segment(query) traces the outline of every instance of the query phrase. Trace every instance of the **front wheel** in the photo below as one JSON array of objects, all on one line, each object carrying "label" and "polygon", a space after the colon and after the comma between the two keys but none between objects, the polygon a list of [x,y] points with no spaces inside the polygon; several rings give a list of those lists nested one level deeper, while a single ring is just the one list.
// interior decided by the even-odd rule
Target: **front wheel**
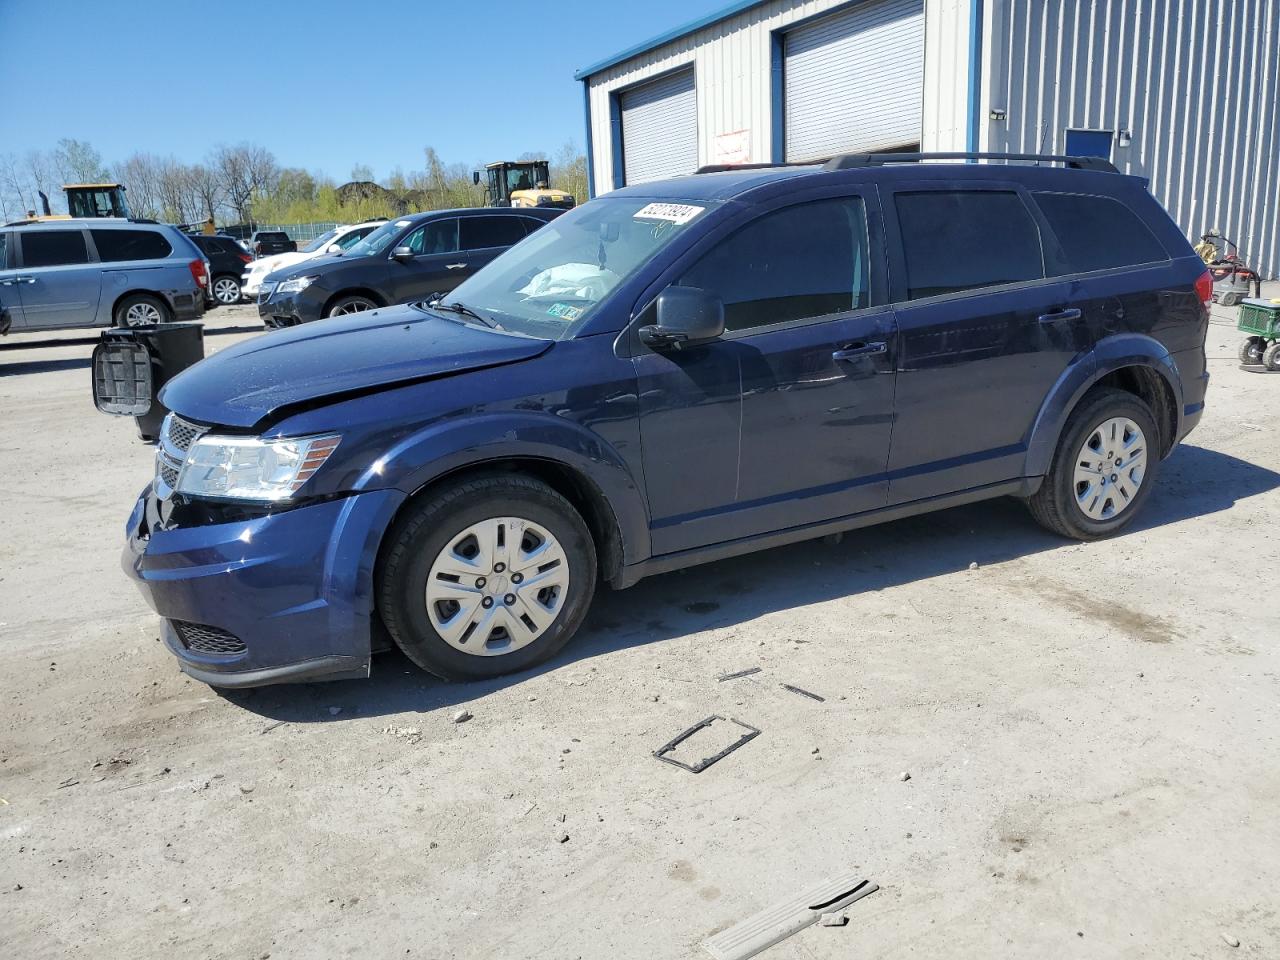
[{"label": "front wheel", "polygon": [[425,670],[449,680],[481,679],[526,669],[553,657],[576,633],[595,591],[597,554],[588,528],[572,505],[552,489],[529,477],[492,475],[465,482],[412,504],[390,532],[378,575],[379,609],[390,634],[407,656]]},{"label": "front wheel", "polygon": [[1262,362],[1268,371],[1275,372],[1280,372],[1280,341],[1276,341],[1267,346],[1262,357]]},{"label": "front wheel", "polygon": [[331,305],[326,313],[326,317],[338,317],[376,309],[379,305],[367,297],[355,295],[340,298]]},{"label": "front wheel", "polygon": [[1113,535],[1133,521],[1151,491],[1159,463],[1160,433],[1150,408],[1141,398],[1121,390],[1103,389],[1090,394],[1069,417],[1058,444],[1049,473],[1028,503],[1035,519],[1047,529],[1073,539],[1094,540]]},{"label": "front wheel", "polygon": [[1262,337],[1253,336],[1247,338],[1241,343],[1238,353],[1240,362],[1245,365],[1257,365],[1263,363],[1263,357],[1266,347],[1266,342]]}]

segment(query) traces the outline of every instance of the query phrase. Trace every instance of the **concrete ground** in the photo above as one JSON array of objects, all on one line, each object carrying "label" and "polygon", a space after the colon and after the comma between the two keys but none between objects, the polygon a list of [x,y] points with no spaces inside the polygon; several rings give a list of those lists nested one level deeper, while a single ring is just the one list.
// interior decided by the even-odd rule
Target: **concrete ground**
[{"label": "concrete ground", "polygon": [[[852,907],[846,928],[811,927],[768,951],[769,959],[918,957],[1280,957],[1280,611],[1269,592],[1280,562],[1280,377],[1240,368],[1233,310],[1217,309],[1208,343],[1213,377],[1205,421],[1165,465],[1141,521],[1120,539],[1080,546],[1043,533],[1015,501],[996,501],[660,577],[597,599],[582,635],[549,667],[496,682],[446,685],[420,673],[397,653],[378,657],[371,680],[221,695],[182,676],[158,641],[157,622],[118,568],[124,519],[153,466],[130,421],[100,416],[89,402],[90,331],[0,340],[0,647],[6,657],[0,687],[0,956],[126,958],[694,958],[706,937],[829,876],[854,870],[882,888]],[[685,727],[716,712],[764,732],[698,776],[654,760],[652,752]],[[257,331],[252,306],[213,313],[206,342],[212,351]],[[761,673],[722,683],[717,674],[759,666]],[[784,682],[821,694],[822,703],[784,690]]]}]

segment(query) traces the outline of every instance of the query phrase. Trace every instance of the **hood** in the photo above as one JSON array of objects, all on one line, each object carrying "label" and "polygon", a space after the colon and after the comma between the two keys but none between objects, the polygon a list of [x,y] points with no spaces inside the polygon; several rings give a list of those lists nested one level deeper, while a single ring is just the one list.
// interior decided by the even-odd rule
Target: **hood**
[{"label": "hood", "polygon": [[250,270],[257,272],[269,273],[309,258],[312,254],[298,253],[275,254],[252,261],[249,265]]},{"label": "hood", "polygon": [[336,265],[347,265],[364,261],[367,257],[350,257],[343,254],[310,254],[302,256],[299,260],[288,260],[273,266],[264,280],[270,282],[278,282],[296,277],[324,274],[327,269]]},{"label": "hood", "polygon": [[382,389],[530,359],[544,353],[553,342],[516,336],[467,325],[405,305],[315,322],[260,335],[220,351],[184,371],[162,388],[160,401],[180,416],[200,423],[239,428],[252,428],[281,416],[287,410],[378,391]]}]

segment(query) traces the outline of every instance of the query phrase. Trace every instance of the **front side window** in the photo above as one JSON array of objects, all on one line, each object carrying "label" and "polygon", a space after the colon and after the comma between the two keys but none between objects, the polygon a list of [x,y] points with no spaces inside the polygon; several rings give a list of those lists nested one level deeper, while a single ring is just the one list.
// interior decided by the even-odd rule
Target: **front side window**
[{"label": "front side window", "polygon": [[953,191],[901,192],[894,197],[902,239],[910,300],[973,289],[1045,278],[1045,273],[1039,228],[1018,194],[1012,191]]},{"label": "front side window", "polygon": [[301,252],[312,253],[322,251],[333,242],[338,233],[337,229],[332,229],[322,234],[305,246],[301,248]]},{"label": "front side window", "polygon": [[[156,231],[136,230],[90,230],[98,255],[101,262],[117,262],[160,259],[167,257],[172,251],[172,247],[164,237]],[[215,240],[204,240],[214,252],[218,249]]]},{"label": "front side window", "polygon": [[864,205],[860,198],[848,197],[806,203],[765,214],[716,245],[676,282],[680,285],[696,287],[717,295],[724,303],[726,331],[741,330],[847,312],[869,305],[868,236]]},{"label": "front side window", "polygon": [[367,256],[379,254],[389,249],[391,245],[404,230],[412,225],[412,220],[396,220],[386,222],[352,245],[346,252],[352,256]]},{"label": "front side window", "polygon": [[23,232],[22,239],[23,266],[29,268],[79,264],[88,263],[87,247],[82,230],[37,231]]},{"label": "front side window", "polygon": [[1148,228],[1133,211],[1115,199],[1101,196],[1048,193],[1034,193],[1033,197],[1060,243],[1072,272],[1085,272],[1168,260],[1168,254]]},{"label": "front side window", "polygon": [[349,250],[356,244],[371,233],[375,228],[371,226],[369,227],[362,227],[351,231],[344,235],[336,241],[337,245],[345,251]]},{"label": "front side window", "polygon": [[408,247],[415,256],[444,254],[458,252],[458,218],[447,218],[429,222],[411,233],[400,245]]},{"label": "front side window", "polygon": [[511,216],[474,216],[461,219],[461,249],[472,250],[511,246],[523,239],[526,231],[519,221],[523,218]]},{"label": "front side window", "polygon": [[567,212],[531,234],[527,240],[506,251],[444,298],[446,303],[458,301],[492,319],[508,330],[546,339],[560,339],[585,322],[615,288],[719,205],[716,201],[658,202],[643,199],[599,198]]}]

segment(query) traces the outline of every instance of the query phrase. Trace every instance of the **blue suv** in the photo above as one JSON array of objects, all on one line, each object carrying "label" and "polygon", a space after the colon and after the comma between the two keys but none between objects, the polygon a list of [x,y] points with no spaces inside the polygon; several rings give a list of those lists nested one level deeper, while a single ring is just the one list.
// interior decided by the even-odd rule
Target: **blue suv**
[{"label": "blue suv", "polygon": [[1003,162],[931,163],[922,155],[847,156],[823,164],[719,170],[621,189],[564,214],[496,259],[434,305],[403,305],[307,325],[226,348],[170,382],[156,474],[129,517],[123,564],[164,622],[163,637],[187,674],[218,687],[363,676],[386,634],[422,668],[448,679],[483,678],[526,668],[552,657],[577,631],[599,582],[623,588],[651,574],[991,497],[1019,496],[1048,530],[1084,541],[1115,534],[1135,519],[1164,459],[1201,417],[1207,382],[1204,346],[1211,284],[1203,264],[1142,182],[1090,158],[1002,157]]}]

